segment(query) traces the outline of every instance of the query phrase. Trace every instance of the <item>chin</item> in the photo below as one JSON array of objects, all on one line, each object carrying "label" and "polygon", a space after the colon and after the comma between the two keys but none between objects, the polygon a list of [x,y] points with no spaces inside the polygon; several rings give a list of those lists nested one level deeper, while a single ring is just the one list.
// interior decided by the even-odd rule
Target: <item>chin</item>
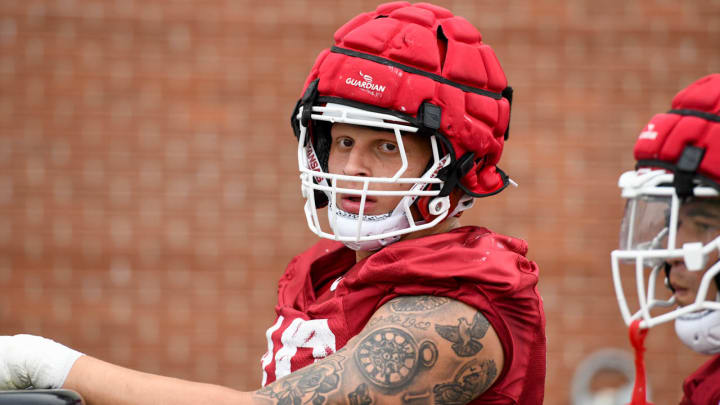
[{"label": "chin", "polygon": [[695,301],[694,300],[684,296],[677,296],[676,294],[676,304],[681,307],[683,307],[691,304]]}]

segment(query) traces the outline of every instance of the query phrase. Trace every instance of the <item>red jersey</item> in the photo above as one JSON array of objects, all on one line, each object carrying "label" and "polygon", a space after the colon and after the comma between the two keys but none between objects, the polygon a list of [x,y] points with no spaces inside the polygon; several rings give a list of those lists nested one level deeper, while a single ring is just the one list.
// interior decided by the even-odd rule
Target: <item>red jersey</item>
[{"label": "red jersey", "polygon": [[684,395],[680,405],[716,405],[720,404],[720,354],[709,360],[684,381],[683,387]]},{"label": "red jersey", "polygon": [[[448,297],[468,304],[483,313],[499,336],[504,352],[504,367],[494,384],[471,404],[541,404],[543,399],[546,362],[545,319],[540,295],[537,290],[538,269],[535,263],[526,259],[527,245],[524,241],[495,233],[480,227],[462,227],[449,232],[393,243],[356,264],[354,252],[338,242],[323,240],[292,260],[279,282],[277,320],[267,331],[268,349],[262,360],[264,386],[342,348],[348,340],[360,332],[374,312],[386,302],[398,296],[429,295]],[[328,284],[333,295],[323,300],[317,300],[317,289]]]}]

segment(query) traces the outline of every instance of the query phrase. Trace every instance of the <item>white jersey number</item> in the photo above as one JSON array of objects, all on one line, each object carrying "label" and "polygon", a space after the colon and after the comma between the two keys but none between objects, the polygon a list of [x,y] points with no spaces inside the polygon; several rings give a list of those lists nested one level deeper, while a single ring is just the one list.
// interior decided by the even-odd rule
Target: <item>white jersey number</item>
[{"label": "white jersey number", "polygon": [[[336,339],[329,327],[327,319],[305,320],[296,317],[281,335],[281,346],[275,355],[275,373],[277,380],[291,373],[291,359],[297,352],[297,348],[311,348],[313,357],[317,361],[336,351]],[[268,342],[268,350],[262,358],[263,376],[262,386],[266,386],[267,376],[265,369],[271,362],[273,353],[273,346],[272,335],[282,324],[284,317],[279,316],[275,324],[267,330],[266,335]]]}]

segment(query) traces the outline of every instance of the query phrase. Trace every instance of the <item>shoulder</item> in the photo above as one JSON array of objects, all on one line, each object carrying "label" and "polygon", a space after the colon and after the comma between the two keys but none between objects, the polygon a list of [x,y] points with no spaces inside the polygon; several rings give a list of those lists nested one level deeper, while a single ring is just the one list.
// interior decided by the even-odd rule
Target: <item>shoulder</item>
[{"label": "shoulder", "polygon": [[538,278],[538,266],[526,258],[527,244],[522,240],[494,233],[484,228],[474,227],[462,227],[449,232],[416,239],[398,242],[383,249],[369,257],[364,265],[360,276],[374,282],[398,283],[421,279],[427,283],[455,280],[482,286],[487,291],[494,291],[505,296],[519,290],[536,286]]},{"label": "shoulder", "polygon": [[439,263],[443,260],[457,258],[443,265],[460,266],[464,263],[474,265],[507,265],[529,271],[532,266],[525,256],[528,251],[528,245],[524,240],[496,233],[484,228],[472,226],[465,226],[451,231],[410,240],[401,241],[387,247],[370,257],[370,260],[378,264],[399,259],[413,260],[413,264],[421,264],[425,262]]},{"label": "shoulder", "polygon": [[521,239],[497,233],[485,227],[473,226],[463,226],[450,231],[438,234],[425,238],[420,238],[416,240],[419,244],[426,244],[433,245],[438,243],[462,249],[474,250],[480,248],[488,249],[492,251],[506,251],[523,256],[527,254],[528,250],[528,246],[527,242]]},{"label": "shoulder", "polygon": [[720,403],[720,385],[716,382],[720,380],[720,355],[715,355],[698,369],[684,381],[683,387],[685,398],[683,403],[698,404],[703,404]]},{"label": "shoulder", "polygon": [[[363,285],[385,286],[390,286],[387,290],[387,295],[406,296],[441,296],[464,302],[470,310],[481,314],[492,327],[493,333],[499,337],[503,351],[504,366],[501,386],[495,388],[510,397],[517,398],[532,390],[537,397],[542,397],[545,362],[545,319],[540,296],[537,289],[538,267],[524,256],[528,246],[524,241],[494,233],[484,228],[466,227],[448,233],[413,246],[397,244],[403,250],[398,252],[393,244],[387,252],[377,252],[378,257],[370,256],[368,265],[373,265],[363,269]],[[466,314],[454,317],[453,324],[440,318],[437,324],[461,327],[472,323],[475,314]],[[397,310],[398,303],[384,301],[386,307]],[[374,317],[388,317],[381,308]],[[423,318],[415,318],[403,322],[419,321]],[[431,332],[438,333],[433,325]],[[444,328],[444,332],[449,333],[451,329]]]}]

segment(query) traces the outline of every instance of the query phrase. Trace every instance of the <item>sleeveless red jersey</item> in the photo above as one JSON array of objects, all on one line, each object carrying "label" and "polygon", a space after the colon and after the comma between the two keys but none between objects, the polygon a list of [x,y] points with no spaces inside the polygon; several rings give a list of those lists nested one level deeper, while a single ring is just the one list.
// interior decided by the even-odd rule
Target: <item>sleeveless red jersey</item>
[{"label": "sleeveless red jersey", "polygon": [[716,405],[720,404],[720,354],[709,360],[684,381],[683,387],[684,395],[680,405]]},{"label": "sleeveless red jersey", "polygon": [[[347,341],[362,330],[373,313],[386,302],[398,296],[425,295],[443,296],[458,300],[478,309],[489,321],[500,338],[504,352],[504,367],[494,384],[471,404],[541,404],[543,399],[546,362],[545,318],[541,298],[537,290],[538,269],[535,263],[526,259],[527,245],[524,241],[495,233],[480,227],[463,227],[448,232],[395,243],[355,264],[355,252],[338,242],[323,240],[292,260],[279,282],[277,320],[267,331],[268,351],[262,358],[263,386],[330,354],[343,347]],[[317,289],[330,283],[330,298],[317,300]]]}]

